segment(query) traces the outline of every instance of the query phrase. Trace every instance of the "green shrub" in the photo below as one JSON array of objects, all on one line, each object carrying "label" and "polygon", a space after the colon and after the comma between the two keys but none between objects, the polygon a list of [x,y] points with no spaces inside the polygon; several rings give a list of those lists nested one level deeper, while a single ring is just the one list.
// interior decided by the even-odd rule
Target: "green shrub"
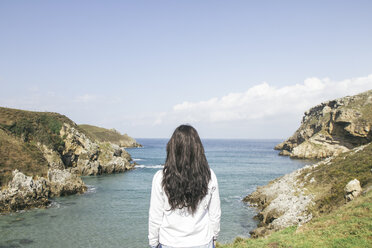
[{"label": "green shrub", "polygon": [[50,115],[44,114],[35,114],[33,115],[25,116],[18,119],[14,121],[11,125],[7,125],[3,124],[1,126],[5,129],[9,131],[13,134],[21,138],[26,142],[30,141],[35,142],[39,142],[46,145],[52,149],[61,152],[64,148],[65,144],[62,137],[60,137],[60,131],[62,127],[62,122],[55,117]]}]

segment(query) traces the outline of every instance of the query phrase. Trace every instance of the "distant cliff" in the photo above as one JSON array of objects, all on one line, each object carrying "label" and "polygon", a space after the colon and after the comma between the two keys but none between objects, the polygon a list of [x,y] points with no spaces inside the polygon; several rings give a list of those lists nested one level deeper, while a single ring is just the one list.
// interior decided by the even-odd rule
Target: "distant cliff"
[{"label": "distant cliff", "polygon": [[349,150],[355,147],[368,143],[372,141],[372,90],[353,96],[349,96],[323,103],[312,108],[305,113],[300,127],[292,136],[282,143],[277,145],[274,149],[281,150],[280,154],[297,158],[301,158],[318,159],[333,156]]},{"label": "distant cliff", "polygon": [[126,134],[122,134],[116,130],[114,129],[107,129],[100,127],[94,126],[92,125],[82,124],[77,126],[81,127],[80,128],[90,135],[90,137],[91,137],[99,142],[108,142],[119,145],[121,147],[129,148],[134,147],[141,147],[141,146],[134,138],[130,137]]},{"label": "distant cliff", "polygon": [[132,159],[125,149],[116,144],[109,142],[102,142],[94,137],[65,116],[56,113],[27,111],[0,107],[0,184],[1,188],[0,197],[0,212],[13,211],[33,207],[45,206],[49,204],[49,197],[81,193],[87,189],[80,177],[82,175],[95,175],[122,172],[133,168]]}]

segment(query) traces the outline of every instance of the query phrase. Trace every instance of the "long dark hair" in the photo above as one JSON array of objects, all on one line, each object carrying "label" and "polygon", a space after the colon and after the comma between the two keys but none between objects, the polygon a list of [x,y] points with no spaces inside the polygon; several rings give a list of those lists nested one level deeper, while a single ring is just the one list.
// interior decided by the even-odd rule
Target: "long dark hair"
[{"label": "long dark hair", "polygon": [[197,132],[191,125],[180,125],[174,132],[171,138],[167,144],[167,156],[163,171],[163,176],[162,185],[166,194],[168,197],[171,210],[178,208],[180,209],[186,207],[193,213],[194,213],[200,201],[208,193],[208,184],[211,178],[211,174],[207,160],[205,156],[203,145]]}]

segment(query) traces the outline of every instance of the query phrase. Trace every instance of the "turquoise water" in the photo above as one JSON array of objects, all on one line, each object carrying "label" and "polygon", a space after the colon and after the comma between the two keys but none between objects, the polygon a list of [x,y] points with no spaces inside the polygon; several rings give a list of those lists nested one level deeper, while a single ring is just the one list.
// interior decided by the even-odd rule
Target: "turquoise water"
[{"label": "turquoise water", "polygon": [[[152,177],[156,171],[160,169],[165,159],[165,148],[167,140],[163,139],[137,139],[145,148],[127,149],[139,165],[136,169],[127,173],[83,178],[89,189],[85,194],[58,198],[54,199],[51,207],[47,209],[38,209],[7,215],[0,216],[0,247],[137,247],[147,247],[147,222],[150,192]],[[275,178],[304,166],[307,162],[279,156],[273,148],[280,140],[212,140],[203,140],[207,158],[211,168],[215,171],[219,182],[222,209],[220,242],[231,242],[236,236],[249,237],[249,231],[255,228],[257,223],[252,219],[257,211],[241,201],[243,197],[255,190],[257,186],[265,184]]]}]

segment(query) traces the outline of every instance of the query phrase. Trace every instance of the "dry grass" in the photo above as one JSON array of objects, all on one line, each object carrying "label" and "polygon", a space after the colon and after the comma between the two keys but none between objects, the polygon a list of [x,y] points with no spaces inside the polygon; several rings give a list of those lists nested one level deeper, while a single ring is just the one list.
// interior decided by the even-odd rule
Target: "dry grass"
[{"label": "dry grass", "polygon": [[21,140],[20,139],[6,133],[4,130],[0,129],[0,186],[4,187],[8,183],[12,176],[12,170],[17,169],[30,176],[45,176],[47,172],[48,168],[48,164],[43,155],[38,148],[34,145],[30,143],[26,143]]}]

